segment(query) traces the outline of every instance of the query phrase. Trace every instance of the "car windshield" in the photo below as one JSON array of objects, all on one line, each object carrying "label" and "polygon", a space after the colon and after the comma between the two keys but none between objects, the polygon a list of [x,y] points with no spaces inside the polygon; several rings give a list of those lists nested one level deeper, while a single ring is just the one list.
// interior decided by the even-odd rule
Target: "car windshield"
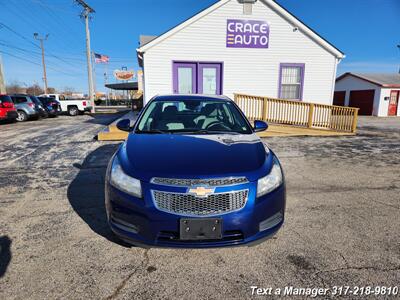
[{"label": "car windshield", "polygon": [[143,114],[137,126],[136,133],[186,133],[191,134],[224,133],[231,133],[250,134],[252,131],[248,123],[232,102],[225,100],[171,100],[165,101],[155,100],[150,103]]}]

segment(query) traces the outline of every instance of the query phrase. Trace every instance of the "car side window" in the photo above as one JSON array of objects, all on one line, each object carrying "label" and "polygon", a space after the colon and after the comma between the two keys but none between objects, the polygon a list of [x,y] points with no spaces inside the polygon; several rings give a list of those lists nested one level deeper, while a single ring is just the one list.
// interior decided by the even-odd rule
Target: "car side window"
[{"label": "car side window", "polygon": [[28,102],[27,98],[22,96],[17,96],[13,99],[15,99],[16,104],[19,104]]}]

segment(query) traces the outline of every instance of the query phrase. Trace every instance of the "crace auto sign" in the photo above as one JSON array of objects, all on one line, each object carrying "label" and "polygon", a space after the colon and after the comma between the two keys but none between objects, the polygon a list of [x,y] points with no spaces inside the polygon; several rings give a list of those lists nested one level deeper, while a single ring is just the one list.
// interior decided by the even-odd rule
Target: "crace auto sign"
[{"label": "crace auto sign", "polygon": [[243,20],[227,19],[227,27],[226,46],[230,48],[269,48],[269,25],[266,21],[248,20]]}]

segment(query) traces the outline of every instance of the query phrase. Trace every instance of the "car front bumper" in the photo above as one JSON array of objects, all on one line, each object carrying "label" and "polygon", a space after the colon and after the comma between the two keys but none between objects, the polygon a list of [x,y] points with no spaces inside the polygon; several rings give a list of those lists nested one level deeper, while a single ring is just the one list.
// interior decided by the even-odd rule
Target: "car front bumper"
[{"label": "car front bumper", "polygon": [[[256,183],[248,183],[249,193],[247,204],[241,210],[224,214],[204,217],[205,218],[222,218],[222,238],[215,240],[181,240],[179,236],[180,218],[201,218],[174,214],[158,210],[154,204],[151,191],[151,184],[143,184],[144,198],[139,199],[122,192],[106,182],[106,206],[109,225],[114,233],[121,239],[127,242],[138,246],[147,247],[201,248],[235,246],[257,244],[272,236],[277,232],[284,222],[285,200],[285,188],[284,184],[274,191],[258,199],[255,198],[256,188]],[[267,224],[261,231],[260,224]]]}]

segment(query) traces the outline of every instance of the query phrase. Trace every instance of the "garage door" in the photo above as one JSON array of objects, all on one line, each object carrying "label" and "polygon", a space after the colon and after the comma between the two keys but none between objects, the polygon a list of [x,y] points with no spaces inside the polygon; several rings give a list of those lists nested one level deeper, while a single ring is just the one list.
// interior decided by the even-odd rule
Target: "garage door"
[{"label": "garage door", "polygon": [[359,115],[372,115],[373,109],[375,90],[360,90],[356,91],[351,91],[350,93],[350,97],[349,106],[359,108]]},{"label": "garage door", "polygon": [[335,91],[334,94],[333,105],[342,106],[344,106],[345,102],[346,91]]}]

